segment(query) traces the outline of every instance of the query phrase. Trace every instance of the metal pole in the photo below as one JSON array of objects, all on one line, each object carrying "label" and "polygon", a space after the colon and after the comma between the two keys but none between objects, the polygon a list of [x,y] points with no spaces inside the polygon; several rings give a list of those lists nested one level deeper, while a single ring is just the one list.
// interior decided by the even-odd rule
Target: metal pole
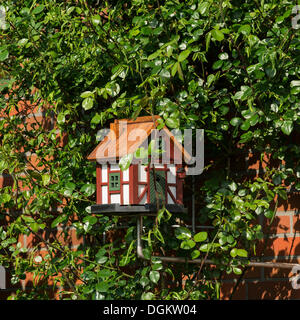
[{"label": "metal pole", "polygon": [[192,230],[195,234],[196,229],[195,224],[195,177],[193,174],[192,179]]},{"label": "metal pole", "polygon": [[[293,263],[289,263],[267,262],[260,262],[250,261],[250,263],[246,266],[255,267],[280,268],[281,269],[291,269],[295,266],[299,267],[300,269],[300,264]],[[146,260],[143,253],[142,240],[141,238],[143,225],[143,216],[141,216],[137,218],[137,256],[142,259]],[[204,261],[200,259],[189,259],[182,257],[174,257],[158,256],[154,256],[154,257],[159,259],[162,261],[176,263],[185,263],[200,264]],[[207,259],[203,262],[206,264],[210,264],[214,265],[214,261]]]},{"label": "metal pole", "polygon": [[0,289],[6,289],[6,272],[4,267],[2,266],[0,266]]}]

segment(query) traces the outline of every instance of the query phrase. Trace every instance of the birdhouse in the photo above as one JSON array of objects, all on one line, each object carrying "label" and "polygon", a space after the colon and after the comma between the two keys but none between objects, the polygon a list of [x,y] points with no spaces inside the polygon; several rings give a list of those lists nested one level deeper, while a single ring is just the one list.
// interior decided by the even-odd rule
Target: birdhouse
[{"label": "birdhouse", "polygon": [[[96,187],[97,193],[96,200],[96,204],[91,207],[92,213],[98,213],[112,215],[136,215],[141,214],[145,215],[157,212],[157,204],[164,204],[170,212],[184,212],[183,199],[183,185],[185,174],[184,164],[181,159],[190,159],[190,156],[170,131],[165,127],[159,130],[155,130],[159,124],[159,117],[145,116],[147,117],[140,117],[135,120],[116,120],[110,124],[110,129],[107,135],[92,152],[87,159],[91,161],[96,161]],[[155,140],[164,152],[159,155],[147,155],[146,159],[141,160],[137,155],[139,150],[149,150],[149,144]],[[119,165],[122,158],[132,154],[132,160],[128,168],[122,171]]]}]

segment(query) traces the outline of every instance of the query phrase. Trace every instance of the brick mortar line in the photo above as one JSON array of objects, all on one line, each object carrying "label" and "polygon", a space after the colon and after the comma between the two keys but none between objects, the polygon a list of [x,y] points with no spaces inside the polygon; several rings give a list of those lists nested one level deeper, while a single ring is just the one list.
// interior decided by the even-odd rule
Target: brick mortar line
[{"label": "brick mortar line", "polygon": [[274,216],[298,216],[300,212],[300,211],[295,209],[295,210],[278,211],[276,211],[276,215]]},{"label": "brick mortar line", "polygon": [[294,225],[293,217],[297,215],[290,215],[290,220],[289,218],[290,224],[290,233],[292,233],[297,234],[297,230],[295,230]]},{"label": "brick mortar line", "polygon": [[[300,255],[290,255],[288,256],[268,256],[260,257],[256,257],[258,260],[259,258],[263,261],[269,261],[279,259],[287,260],[294,259],[300,259]],[[253,258],[255,258],[254,256]]]},{"label": "brick mortar line", "polygon": [[[47,248],[48,247],[43,247],[41,248],[36,251],[36,249],[32,248],[28,248],[27,252],[31,253],[34,252],[41,252],[48,251]],[[66,246],[70,249],[78,249],[78,247],[82,244],[72,245],[70,246],[66,244],[63,245]]]},{"label": "brick mortar line", "polygon": [[292,233],[288,232],[290,233],[286,233],[270,234],[264,234],[264,238],[269,239],[267,238],[273,239],[280,238],[280,239],[288,237],[286,238],[295,238],[293,237],[297,238],[300,237],[300,232],[294,232]]},{"label": "brick mortar line", "polygon": [[[0,174],[0,178],[6,179],[7,178],[12,178],[13,180],[13,176],[10,174],[9,174],[3,173],[5,174]],[[21,173],[17,175],[20,177],[24,177],[27,175],[25,173]]]},{"label": "brick mortar line", "polygon": [[27,241],[27,235],[24,234],[23,237],[24,248],[28,249],[27,248],[27,244],[28,246]]},{"label": "brick mortar line", "polygon": [[[38,117],[42,117],[46,118],[45,112],[44,112],[38,111],[40,112],[34,112],[36,113],[31,112],[25,115],[21,114],[11,115],[10,117],[12,116],[16,116],[28,118],[29,120],[29,118]],[[8,117],[0,117],[0,120],[4,120],[8,118]]]},{"label": "brick mortar line", "polygon": [[[0,288],[0,293],[9,292],[7,293],[12,292],[13,292],[21,288],[17,288],[9,287],[11,288],[1,289]],[[38,288],[40,287],[29,286],[31,287],[27,286],[27,288],[25,285],[25,289],[29,289]],[[46,286],[47,289],[51,289],[54,287],[51,285]],[[61,286],[56,286],[57,289],[62,288]],[[24,281],[26,280],[22,280],[20,281]]]},{"label": "brick mortar line", "polygon": [[[270,282],[290,282],[290,278],[286,277],[287,278],[266,278],[263,280],[259,278],[243,278],[243,280],[239,283],[244,285],[247,283],[253,283]],[[223,280],[220,280],[221,284],[223,283],[226,284],[235,284],[237,283],[237,279],[227,279]]]}]

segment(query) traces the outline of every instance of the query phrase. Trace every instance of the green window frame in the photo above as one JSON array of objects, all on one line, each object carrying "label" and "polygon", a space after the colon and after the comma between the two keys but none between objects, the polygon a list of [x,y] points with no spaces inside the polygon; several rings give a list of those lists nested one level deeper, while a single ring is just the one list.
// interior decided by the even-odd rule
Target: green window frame
[{"label": "green window frame", "polygon": [[120,174],[119,172],[117,173],[109,173],[109,190],[112,191],[120,191],[120,184],[121,186],[120,179]]}]

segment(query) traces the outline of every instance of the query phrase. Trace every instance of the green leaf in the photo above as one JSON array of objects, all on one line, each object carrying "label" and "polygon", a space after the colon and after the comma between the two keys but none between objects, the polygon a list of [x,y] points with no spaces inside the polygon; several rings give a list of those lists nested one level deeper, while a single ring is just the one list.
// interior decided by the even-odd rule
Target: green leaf
[{"label": "green leaf", "polygon": [[177,118],[167,118],[165,124],[166,122],[166,125],[170,128],[178,128],[180,125],[180,120]]},{"label": "green leaf", "polygon": [[153,263],[152,270],[156,271],[157,270],[162,270],[163,269],[163,265],[159,263],[155,263],[154,265]]},{"label": "green leaf", "polygon": [[157,284],[160,278],[160,273],[157,271],[150,271],[149,276],[150,280],[154,283],[156,284],[156,282]]},{"label": "green leaf", "polygon": [[241,138],[239,142],[240,143],[244,143],[250,140],[251,140],[252,136],[253,138],[253,133],[251,131],[247,131],[249,132],[243,134],[242,136],[241,134]]},{"label": "green leaf", "polygon": [[210,44],[212,33],[210,32],[208,32],[206,36],[206,53],[208,51]]},{"label": "green leaf", "polygon": [[7,50],[4,50],[0,51],[0,61],[3,61],[7,59],[9,55],[9,52]]},{"label": "green leaf", "polygon": [[241,269],[237,267],[233,267],[233,272],[238,275],[242,274],[242,270]]},{"label": "green leaf", "polygon": [[228,186],[231,191],[234,192],[237,190],[237,184],[233,181],[229,183]]},{"label": "green leaf", "polygon": [[[83,220],[84,223],[88,222],[90,225],[93,225],[97,223],[98,219],[94,216],[86,216]],[[99,254],[99,253],[100,252],[96,253]]]},{"label": "green leaf", "polygon": [[148,59],[149,61],[154,59],[160,55],[161,54],[161,50],[157,50],[157,51],[148,56]]},{"label": "green leaf", "polygon": [[208,236],[207,232],[204,231],[202,232],[197,233],[194,237],[194,241],[198,242],[202,242],[206,240]]},{"label": "green leaf", "polygon": [[278,195],[284,200],[287,200],[287,194],[286,190],[278,189],[280,190],[277,190]]},{"label": "green leaf", "polygon": [[86,195],[85,196],[89,197],[90,196],[96,191],[96,186],[93,184],[86,184],[82,186],[80,190],[82,192]]},{"label": "green leaf", "polygon": [[108,259],[108,257],[104,256],[100,257],[98,257],[96,258],[96,262],[99,264],[104,264]]},{"label": "green leaf", "polygon": [[249,122],[250,120],[250,125],[253,126],[254,126],[258,123],[259,119],[259,115],[258,114],[254,114],[250,119]]},{"label": "green leaf", "polygon": [[143,256],[144,254],[145,259],[150,260],[151,258],[151,250],[150,252],[149,248],[145,248],[142,250]]},{"label": "green leaf", "polygon": [[199,249],[199,250],[203,252],[207,252],[213,247],[209,244],[202,244]]},{"label": "green leaf", "polygon": [[233,258],[237,256],[237,248],[233,248],[230,252],[230,254]]},{"label": "green leaf", "polygon": [[32,12],[32,14],[36,15],[40,13],[44,10],[44,5],[40,5],[36,6]]},{"label": "green leaf", "polygon": [[148,153],[149,157],[150,155],[155,153],[156,150],[155,149],[156,144],[155,140],[151,140],[148,146]]},{"label": "green leaf", "polygon": [[181,68],[181,65],[178,61],[177,65],[177,69],[179,77],[179,79],[183,81],[184,80],[184,76]]},{"label": "green leaf", "polygon": [[189,55],[191,51],[188,49],[183,51],[182,51],[179,56],[178,58],[178,62],[181,62],[185,60]]},{"label": "green leaf", "polygon": [[180,249],[181,248],[185,250],[188,250],[193,248],[196,244],[193,240],[189,239],[190,240],[183,240],[180,245]]},{"label": "green leaf", "polygon": [[234,117],[236,118],[232,118],[230,122],[231,125],[233,126],[237,126],[242,123],[242,119],[238,117]]},{"label": "green leaf", "polygon": [[173,47],[169,45],[168,47],[167,45],[166,52],[168,57],[172,57],[171,56],[173,52]]},{"label": "green leaf", "polygon": [[69,182],[67,183],[66,183],[64,192],[64,196],[69,197],[73,194],[72,193],[74,190],[76,186],[74,183],[70,182]]},{"label": "green leaf", "polygon": [[205,15],[208,11],[209,7],[210,4],[207,2],[202,2],[201,4],[200,2],[198,9],[201,14],[201,15]]},{"label": "green leaf", "polygon": [[42,179],[42,177],[40,173],[36,171],[33,170],[29,170],[27,171],[30,175],[31,176],[35,179],[39,181],[43,180]]},{"label": "green leaf", "polygon": [[300,80],[294,80],[293,82],[292,80],[290,84],[291,88],[296,87],[300,87]]},{"label": "green leaf", "polygon": [[241,26],[238,30],[238,33],[241,33],[245,35],[249,35],[251,32],[251,26],[249,25],[245,25]]},{"label": "green leaf", "polygon": [[212,37],[216,40],[218,41],[222,41],[224,38],[224,34],[219,30],[215,29],[214,28],[211,32]]},{"label": "green leaf", "polygon": [[140,282],[139,280],[140,284],[144,287],[143,288],[148,285],[150,281],[149,280],[147,277],[143,276],[140,280]]},{"label": "green leaf", "polygon": [[178,62],[174,63],[174,64],[171,71],[171,75],[174,77],[178,69]]},{"label": "green leaf", "polygon": [[102,118],[101,114],[97,113],[96,113],[94,117],[92,118],[91,123],[94,124],[99,124],[100,123]]},{"label": "green leaf", "polygon": [[65,215],[61,215],[57,217],[51,224],[51,228],[54,228],[59,224],[67,221],[68,217]]},{"label": "green leaf", "polygon": [[102,278],[107,278],[112,275],[112,272],[110,270],[106,269],[101,269],[97,274],[98,279],[99,277]]},{"label": "green leaf", "polygon": [[238,256],[243,257],[248,257],[248,254],[246,250],[242,249],[237,249],[236,253],[237,253]]},{"label": "green leaf", "polygon": [[191,254],[191,258],[194,259],[198,258],[200,255],[200,251],[198,250],[193,250]]},{"label": "green leaf", "polygon": [[148,151],[143,147],[141,147],[137,149],[134,154],[134,157],[138,159],[144,159],[148,157]]},{"label": "green leaf", "polygon": [[65,123],[65,114],[62,112],[61,111],[58,115],[57,120],[58,124],[63,125],[61,124]]},{"label": "green leaf", "polygon": [[160,77],[165,78],[170,78],[171,76],[170,72],[168,70],[164,69],[163,68],[159,74]]},{"label": "green leaf", "polygon": [[133,154],[131,153],[132,154],[128,154],[122,157],[119,162],[119,166],[122,171],[124,171],[128,169],[132,162],[133,158]]},{"label": "green leaf", "polygon": [[50,181],[50,175],[48,174],[43,174],[42,177],[42,181],[44,186],[48,185]]},{"label": "green leaf", "polygon": [[293,130],[293,121],[287,120],[285,121],[283,121],[282,124],[281,129],[284,134],[289,135],[290,135]]},{"label": "green leaf", "polygon": [[242,86],[241,89],[241,91],[236,92],[236,93],[233,98],[237,100],[241,100],[243,101],[249,98],[252,94],[252,89],[250,87],[246,86]]},{"label": "green leaf", "polygon": [[191,238],[191,232],[188,228],[184,227],[179,227],[175,229],[175,235],[177,239],[182,240],[186,240]]},{"label": "green leaf", "polygon": [[0,203],[6,203],[10,201],[11,200],[11,196],[8,194],[4,194],[0,195]]},{"label": "green leaf", "polygon": [[223,63],[223,61],[221,60],[219,60],[215,62],[212,67],[214,71],[215,70],[216,70],[222,67]]},{"label": "green leaf", "polygon": [[280,185],[282,182],[282,178],[280,174],[274,174],[272,177],[272,182],[276,185]]},{"label": "green leaf", "polygon": [[90,91],[87,91],[83,92],[80,96],[81,98],[85,98],[94,97],[94,93]]},{"label": "green leaf", "polygon": [[277,72],[275,68],[273,67],[267,67],[265,68],[266,76],[267,74],[268,78],[272,78],[270,79],[274,78]]},{"label": "green leaf", "polygon": [[221,61],[222,60],[227,60],[229,57],[229,55],[225,52],[221,53],[218,55],[218,57]]},{"label": "green leaf", "polygon": [[141,299],[142,300],[151,300],[156,296],[151,292],[146,292],[142,294]]},{"label": "green leaf", "polygon": [[240,91],[236,92],[236,93],[233,98],[237,100],[238,100],[242,99],[243,95],[243,91]]},{"label": "green leaf", "polygon": [[92,108],[93,108],[94,100],[91,98],[85,98],[82,103],[82,106],[84,110],[88,110]]},{"label": "green leaf", "polygon": [[99,15],[95,15],[92,17],[92,21],[93,25],[97,25],[101,23],[101,16]]},{"label": "green leaf", "polygon": [[274,217],[275,213],[275,211],[269,209],[264,212],[264,216],[269,219],[272,219]]},{"label": "green leaf", "polygon": [[250,125],[250,120],[248,119],[249,120],[244,121],[240,127],[242,130],[247,131],[249,129]]},{"label": "green leaf", "polygon": [[232,244],[234,241],[234,239],[232,235],[229,235],[229,237],[228,235],[226,239],[228,243]]},{"label": "green leaf", "polygon": [[105,282],[101,281],[103,282],[101,282],[97,284],[96,285],[96,289],[99,293],[100,292],[104,293],[108,291],[110,287],[109,283]]}]

